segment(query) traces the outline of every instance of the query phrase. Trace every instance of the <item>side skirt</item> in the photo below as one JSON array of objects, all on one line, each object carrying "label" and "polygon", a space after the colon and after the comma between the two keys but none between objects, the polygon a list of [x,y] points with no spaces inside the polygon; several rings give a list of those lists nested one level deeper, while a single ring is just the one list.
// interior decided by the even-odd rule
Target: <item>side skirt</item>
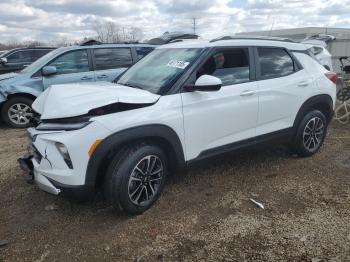
[{"label": "side skirt", "polygon": [[213,157],[230,152],[247,147],[269,143],[273,142],[279,144],[289,142],[292,137],[294,133],[292,128],[293,127],[289,128],[270,133],[266,134],[240,141],[229,144],[214,148],[203,151],[199,154],[199,156],[194,159],[187,161],[187,165],[191,165],[197,162]]}]

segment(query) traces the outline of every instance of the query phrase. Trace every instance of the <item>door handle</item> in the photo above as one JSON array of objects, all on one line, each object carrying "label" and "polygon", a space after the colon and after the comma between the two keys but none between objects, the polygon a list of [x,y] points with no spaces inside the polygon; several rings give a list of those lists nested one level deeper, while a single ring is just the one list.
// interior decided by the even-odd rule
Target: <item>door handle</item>
[{"label": "door handle", "polygon": [[100,75],[96,77],[99,79],[107,78],[109,76],[105,75]]},{"label": "door handle", "polygon": [[92,77],[86,76],[85,76],[80,79],[82,80],[92,80]]},{"label": "door handle", "polygon": [[300,87],[306,87],[307,86],[312,82],[308,81],[302,81],[298,83],[299,88]]},{"label": "door handle", "polygon": [[251,90],[247,90],[243,91],[240,95],[241,96],[251,96],[255,94],[255,91]]}]

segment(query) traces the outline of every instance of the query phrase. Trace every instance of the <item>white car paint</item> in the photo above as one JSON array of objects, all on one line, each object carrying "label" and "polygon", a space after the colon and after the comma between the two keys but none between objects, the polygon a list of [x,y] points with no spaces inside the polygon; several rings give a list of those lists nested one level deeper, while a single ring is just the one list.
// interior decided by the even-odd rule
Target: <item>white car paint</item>
[{"label": "white car paint", "polygon": [[33,109],[40,114],[42,119],[49,119],[71,117],[82,115],[87,113],[92,109],[115,103],[154,103],[161,97],[144,90],[118,85],[108,82],[104,82],[97,85],[90,83],[84,84],[78,83],[74,84],[56,85],[52,86],[44,91],[34,102],[32,106]]},{"label": "white car paint", "polygon": [[[28,130],[30,136],[36,138],[33,144],[44,158],[40,163],[33,159],[35,178],[38,183],[43,183],[42,188],[51,193],[59,193],[52,184],[47,188],[50,179],[66,185],[84,185],[89,158],[88,151],[94,143],[120,131],[149,124],[160,124],[170,127],[178,136],[184,152],[185,161],[193,160],[203,151],[280,130],[292,126],[296,115],[302,103],[312,96],[323,94],[328,94],[335,102],[335,85],[325,75],[326,70],[312,58],[305,54],[298,52],[293,53],[304,68],[299,71],[287,76],[266,80],[245,82],[240,84],[224,86],[217,92],[204,92],[200,91],[184,92],[163,96],[156,95],[143,90],[111,84],[98,83],[74,86],[70,85],[64,85],[52,87],[39,96],[33,105],[34,110],[40,113],[42,119],[64,118],[82,115],[94,108],[118,102],[133,103],[155,103],[149,106],[132,110],[92,117],[90,124],[83,128],[72,131],[42,131],[32,128]],[[301,44],[262,40],[227,40],[210,43],[203,41],[189,41],[170,44],[158,48],[193,48],[245,46],[274,46],[299,51],[305,51],[306,47]],[[67,148],[73,164],[73,169],[69,169],[55,145],[56,141],[64,144]],[[202,82],[214,80],[205,78]]]}]

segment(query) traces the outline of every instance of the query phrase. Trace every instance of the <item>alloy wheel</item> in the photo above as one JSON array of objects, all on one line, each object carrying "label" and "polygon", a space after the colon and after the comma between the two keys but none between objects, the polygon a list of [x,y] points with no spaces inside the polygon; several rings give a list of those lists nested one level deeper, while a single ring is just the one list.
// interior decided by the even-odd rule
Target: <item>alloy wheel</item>
[{"label": "alloy wheel", "polygon": [[318,149],[322,143],[325,130],[324,124],[321,118],[317,117],[312,117],[307,123],[304,129],[303,136],[303,144],[306,149],[311,152],[312,152]]},{"label": "alloy wheel", "polygon": [[149,155],[141,159],[133,169],[129,179],[128,188],[128,193],[130,201],[134,204],[140,206],[144,206],[150,203],[154,198],[158,192],[163,178],[163,164],[161,160],[158,156],[153,155]]},{"label": "alloy wheel", "polygon": [[33,112],[30,106],[27,105],[23,103],[15,103],[17,104],[13,104],[8,110],[8,116],[11,122],[15,123],[17,125],[27,125],[30,121],[33,116]]}]

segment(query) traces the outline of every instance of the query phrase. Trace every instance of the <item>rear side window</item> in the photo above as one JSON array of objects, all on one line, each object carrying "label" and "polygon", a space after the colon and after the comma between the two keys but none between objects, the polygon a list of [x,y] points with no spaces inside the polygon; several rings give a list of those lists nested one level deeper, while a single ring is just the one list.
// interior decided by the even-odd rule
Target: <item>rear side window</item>
[{"label": "rear side window", "polygon": [[149,53],[155,49],[152,47],[136,47],[137,56],[138,60],[139,60],[145,56]]},{"label": "rear side window", "polygon": [[236,48],[234,49],[230,49],[217,52],[208,59],[202,67],[198,70],[197,75],[197,79],[202,75],[211,75],[220,78],[223,86],[231,85],[246,82],[250,80],[249,54],[248,48]]},{"label": "rear side window", "polygon": [[104,70],[117,68],[124,67],[128,67],[132,65],[132,59],[131,52],[130,48],[100,48],[98,49],[94,49],[95,61],[95,65],[96,69],[94,70]]},{"label": "rear side window", "polygon": [[88,55],[86,50],[76,50],[78,51],[74,51],[68,52],[60,56],[48,64],[48,66],[55,66],[57,71],[57,74],[65,74],[78,73],[85,72],[89,71],[89,68]]},{"label": "rear side window", "polygon": [[38,49],[36,50],[32,50],[32,61],[34,61],[38,59],[47,53],[53,50],[43,49]]},{"label": "rear side window", "polygon": [[258,56],[260,67],[260,75],[262,79],[274,78],[286,76],[294,72],[295,72],[295,64],[293,60],[289,54],[283,49],[279,48],[258,48],[258,52],[259,58]]}]

